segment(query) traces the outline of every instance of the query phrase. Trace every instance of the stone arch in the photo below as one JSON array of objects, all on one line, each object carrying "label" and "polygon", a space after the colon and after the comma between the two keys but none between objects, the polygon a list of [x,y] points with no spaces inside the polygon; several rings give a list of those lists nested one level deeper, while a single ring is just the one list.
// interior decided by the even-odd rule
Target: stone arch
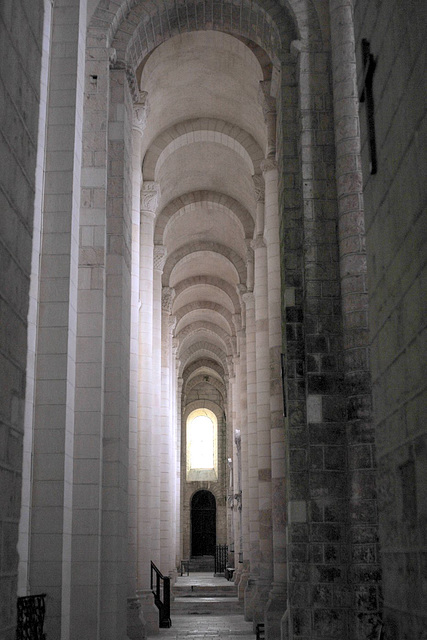
[{"label": "stone arch", "polygon": [[[209,376],[203,373],[199,373],[199,374],[195,376],[188,381],[185,386],[185,390],[188,391],[192,389],[198,385],[204,382],[211,385],[216,389],[223,395],[225,395],[225,384],[213,376]],[[205,380],[208,376],[209,380]]]},{"label": "stone arch", "polygon": [[143,163],[144,180],[155,180],[156,166],[167,149],[174,148],[181,142],[190,143],[197,140],[203,141],[202,134],[205,134],[206,140],[229,145],[231,141],[237,153],[243,156],[252,166],[251,173],[259,173],[261,163],[264,158],[263,152],[256,140],[248,133],[239,127],[220,119],[210,118],[194,118],[176,124],[159,134],[150,147],[145,156]]},{"label": "stone arch", "polygon": [[188,416],[195,410],[202,408],[208,409],[216,415],[218,422],[223,418],[224,408],[219,406],[218,404],[210,400],[201,399],[193,401],[186,405],[182,415],[183,422],[187,420]]},{"label": "stone arch", "polygon": [[[194,28],[203,30],[212,29],[226,31],[237,37],[248,45],[259,60],[261,67],[265,68],[265,51],[269,50],[267,36],[259,33],[263,23],[270,21],[276,24],[282,39],[284,32],[289,31],[291,40],[297,38],[313,44],[321,40],[325,42],[329,38],[328,27],[317,13],[313,0],[284,0],[280,5],[272,0],[263,3],[263,8],[257,7],[264,15],[263,21],[257,25],[254,33],[252,20],[248,20],[251,14],[249,3],[242,0],[241,4],[236,4],[236,13],[234,21],[230,20],[228,24],[221,24],[221,21],[197,21]],[[149,31],[155,35],[155,17],[160,28],[164,22],[164,15],[160,18],[160,7],[157,1],[150,2],[150,10],[142,0],[116,0],[112,8],[110,3],[99,3],[88,26],[91,33],[102,33],[101,38],[97,37],[97,46],[109,47],[120,44],[118,52],[124,54],[135,27],[142,18],[145,38],[140,42],[140,46],[149,39]],[[173,34],[168,25],[171,19],[175,18],[175,34],[190,30],[178,20],[176,3],[171,9],[173,13],[162,3],[167,22],[167,34],[163,33],[155,47]],[[223,6],[232,3],[224,0],[219,4],[219,13],[224,14]],[[197,3],[205,7],[206,1]],[[276,60],[280,57],[276,52]]]},{"label": "stone arch", "polygon": [[222,329],[219,326],[209,322],[194,322],[180,331],[176,336],[179,342],[180,346],[185,347],[185,342],[192,338],[195,334],[200,333],[206,335],[211,334],[220,340],[223,344],[225,348],[225,352],[227,356],[233,354],[233,342],[231,337]]},{"label": "stone arch", "polygon": [[204,374],[200,374],[190,379],[186,384],[184,388],[186,393],[190,392],[192,389],[202,383],[210,384],[212,386],[221,394],[224,400],[226,394],[225,385],[214,377],[212,376],[207,382],[205,379],[206,376]]},{"label": "stone arch", "polygon": [[[289,38],[294,39],[299,31],[294,25],[288,12],[280,5],[271,0],[261,6],[248,0],[241,0],[238,5],[228,0],[221,0],[214,5],[206,0],[202,2],[193,0],[181,5],[172,2],[162,3],[161,10],[157,2],[142,3],[138,0],[124,0],[113,15],[109,11],[100,8],[96,11],[91,24],[103,27],[107,34],[106,46],[115,48],[119,59],[135,69],[147,54],[166,40],[176,35],[195,30],[212,30],[221,31],[253,42],[266,51],[273,62],[278,63],[282,49],[282,40]],[[293,14],[297,19],[300,15],[296,10]]]},{"label": "stone arch", "polygon": [[246,282],[246,266],[243,260],[235,251],[230,248],[215,242],[207,242],[187,243],[168,257],[164,266],[162,280],[163,286],[168,286],[173,268],[182,260],[194,253],[199,252],[212,252],[220,254],[230,262],[236,270],[239,277],[239,282],[245,284]]},{"label": "stone arch", "polygon": [[211,301],[196,301],[186,305],[175,312],[175,316],[178,324],[180,320],[184,318],[186,314],[196,310],[209,310],[217,313],[222,316],[227,323],[229,327],[230,331],[230,335],[234,335],[234,327],[233,323],[232,314],[226,308],[219,304]]},{"label": "stone arch", "polygon": [[219,375],[223,380],[224,374],[224,370],[221,365],[219,365],[217,361],[210,359],[202,358],[195,362],[188,365],[183,372],[182,376],[184,386],[186,382],[194,372],[201,368],[210,369]]},{"label": "stone arch", "polygon": [[162,244],[165,231],[168,224],[174,215],[186,207],[193,207],[198,204],[203,203],[209,203],[229,210],[237,219],[241,225],[245,238],[252,238],[254,227],[254,221],[252,216],[248,210],[235,199],[222,193],[211,191],[194,191],[196,192],[187,193],[180,196],[167,204],[158,215],[156,219],[154,240],[156,244]]},{"label": "stone arch", "polygon": [[174,302],[177,303],[178,296],[188,288],[200,285],[210,285],[216,287],[225,293],[230,299],[233,304],[236,314],[240,314],[241,310],[241,305],[238,293],[235,288],[228,282],[220,278],[212,276],[195,276],[193,277],[182,280],[174,287],[176,296]]},{"label": "stone arch", "polygon": [[183,351],[179,350],[178,357],[180,361],[179,375],[182,375],[182,373],[186,367],[187,363],[193,363],[198,356],[207,355],[211,358],[213,358],[221,364],[224,374],[222,375],[229,375],[229,365],[227,361],[225,352],[218,347],[206,341],[199,342],[192,345]]}]

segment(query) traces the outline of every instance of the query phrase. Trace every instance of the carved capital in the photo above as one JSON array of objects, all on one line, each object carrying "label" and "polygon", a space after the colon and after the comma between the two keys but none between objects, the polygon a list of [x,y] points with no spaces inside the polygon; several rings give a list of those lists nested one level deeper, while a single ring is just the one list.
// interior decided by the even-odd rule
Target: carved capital
[{"label": "carved capital", "polygon": [[[168,287],[162,287],[162,310],[166,311],[167,313],[171,313],[173,302],[176,295],[175,289]],[[175,319],[175,325],[176,323],[176,317]]]},{"label": "carved capital", "polygon": [[137,131],[142,134],[146,126],[147,118],[149,111],[147,96],[148,96],[147,92],[139,92],[137,102],[134,103],[133,110],[133,129]]},{"label": "carved capital", "polygon": [[163,245],[154,245],[153,265],[154,269],[162,272],[166,261],[167,255],[167,248]]},{"label": "carved capital", "polygon": [[256,201],[259,202],[264,202],[265,200],[265,182],[263,176],[259,174],[256,174],[252,176],[252,177],[255,189],[255,193]]},{"label": "carved capital", "polygon": [[[169,331],[172,335],[177,323],[177,319],[175,315],[171,315],[168,319],[168,325]],[[174,347],[175,346],[171,347],[174,348]]]},{"label": "carved capital", "polygon": [[159,183],[151,181],[145,181],[141,190],[141,213],[146,213],[150,214],[155,215],[157,208],[160,192]]},{"label": "carved capital", "polygon": [[254,293],[253,291],[249,291],[242,295],[242,297],[243,301],[247,307],[253,304],[254,304],[255,297],[254,299]]},{"label": "carved capital", "polygon": [[109,50],[109,60],[110,68],[115,68],[117,64],[117,52],[115,48],[114,47],[110,47]]},{"label": "carved capital", "polygon": [[276,114],[276,102],[275,98],[271,96],[271,81],[261,81],[259,84],[258,101],[262,108],[265,120],[267,120],[267,116],[270,114]]},{"label": "carved capital", "polygon": [[261,248],[265,248],[266,246],[265,244],[263,235],[257,235],[252,242],[252,246],[254,250]]},{"label": "carved capital", "polygon": [[264,174],[272,170],[277,170],[277,162],[274,156],[267,156],[261,163],[261,169]]},{"label": "carved capital", "polygon": [[229,376],[230,378],[234,378],[235,374],[234,367],[233,356],[227,354],[226,359],[228,367]]}]

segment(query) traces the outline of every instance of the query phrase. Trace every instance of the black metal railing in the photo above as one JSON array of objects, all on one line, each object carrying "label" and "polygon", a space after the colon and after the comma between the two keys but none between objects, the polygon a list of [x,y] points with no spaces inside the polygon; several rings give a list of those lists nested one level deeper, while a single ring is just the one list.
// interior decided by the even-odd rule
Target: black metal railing
[{"label": "black metal railing", "polygon": [[45,640],[46,636],[43,631],[45,612],[45,600],[46,594],[40,594],[31,596],[19,597],[17,601],[17,619],[16,640]]},{"label": "black metal railing", "polygon": [[156,606],[159,610],[159,628],[170,628],[172,625],[170,617],[170,578],[163,575],[153,562],[151,562],[151,589],[154,596]]},{"label": "black metal railing", "polygon": [[227,563],[228,545],[216,545],[215,550],[215,574],[225,573]]}]

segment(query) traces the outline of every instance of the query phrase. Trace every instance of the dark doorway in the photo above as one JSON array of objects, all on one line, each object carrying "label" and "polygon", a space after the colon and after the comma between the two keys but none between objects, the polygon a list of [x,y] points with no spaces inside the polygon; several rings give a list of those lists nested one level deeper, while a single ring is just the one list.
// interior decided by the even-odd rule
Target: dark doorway
[{"label": "dark doorway", "polygon": [[214,495],[210,491],[200,490],[194,494],[191,503],[191,556],[215,555],[216,533],[216,504]]}]

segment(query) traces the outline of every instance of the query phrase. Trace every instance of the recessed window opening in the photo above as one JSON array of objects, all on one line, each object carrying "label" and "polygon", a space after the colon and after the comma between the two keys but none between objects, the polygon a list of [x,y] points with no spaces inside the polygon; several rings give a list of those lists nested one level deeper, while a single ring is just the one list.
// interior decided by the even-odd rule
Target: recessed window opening
[{"label": "recessed window opening", "polygon": [[207,409],[199,409],[194,411],[188,416],[186,433],[187,443],[187,480],[191,481],[196,480],[217,480],[217,419],[214,413]]}]

